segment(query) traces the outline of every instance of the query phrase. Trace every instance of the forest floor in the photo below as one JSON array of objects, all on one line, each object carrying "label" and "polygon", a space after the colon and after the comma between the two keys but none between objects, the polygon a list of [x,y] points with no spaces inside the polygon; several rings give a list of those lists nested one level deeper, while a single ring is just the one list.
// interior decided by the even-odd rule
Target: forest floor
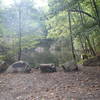
[{"label": "forest floor", "polygon": [[0,100],[100,100],[100,67],[83,67],[85,68],[81,68],[81,70],[77,72],[68,72],[64,73],[63,71],[59,71],[54,73],[41,73],[39,70],[33,69],[32,73],[26,74],[16,73],[18,74],[0,74]]}]

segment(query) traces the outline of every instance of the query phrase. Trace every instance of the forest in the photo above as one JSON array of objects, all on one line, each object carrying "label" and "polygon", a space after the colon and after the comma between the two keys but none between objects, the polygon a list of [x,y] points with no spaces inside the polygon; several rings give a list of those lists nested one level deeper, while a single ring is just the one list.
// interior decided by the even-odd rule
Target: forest
[{"label": "forest", "polygon": [[[0,0],[0,100],[99,100],[100,96],[100,79],[98,78],[100,74],[100,15],[100,0]],[[28,88],[24,94],[23,87]],[[28,72],[30,74],[21,74],[24,72]],[[16,89],[21,87],[22,91],[18,89]],[[15,72],[20,72],[18,74]],[[14,91],[19,91],[18,93]],[[65,92],[68,91],[68,93]]]},{"label": "forest", "polygon": [[14,0],[12,4],[12,5],[7,6],[9,7],[3,5],[2,0],[1,0],[0,17],[0,41],[1,39],[0,46],[0,60],[6,61],[11,64],[13,62],[22,59],[20,60],[25,60],[29,62],[32,66],[37,66],[37,64],[44,63],[57,63],[62,64],[68,61],[73,59],[73,55],[75,60],[80,63],[81,54],[82,55],[86,55],[91,57],[94,56],[98,55],[100,50],[100,31],[100,20],[99,15],[100,17],[99,4],[100,4],[99,0],[98,1],[92,0],[61,0],[63,1],[57,0],[53,0],[45,1],[44,6],[43,7],[38,4],[34,0],[34,2],[30,0],[22,0],[18,2],[17,0]]}]

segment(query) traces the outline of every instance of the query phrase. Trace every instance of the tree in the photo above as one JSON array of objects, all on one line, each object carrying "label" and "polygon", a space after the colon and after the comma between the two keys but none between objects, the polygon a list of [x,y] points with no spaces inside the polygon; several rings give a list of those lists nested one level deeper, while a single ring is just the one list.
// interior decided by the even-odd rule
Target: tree
[{"label": "tree", "polygon": [[[68,17],[67,11],[71,13],[72,17],[72,22],[71,29],[73,30],[73,34],[71,31],[73,38],[73,45],[75,41],[77,43],[76,38],[80,40],[80,43],[82,50],[83,48],[82,52],[86,54],[92,54],[90,55],[94,56],[96,55],[96,51],[94,50],[97,50],[93,48],[94,46],[94,44],[90,41],[92,41],[92,37],[95,31],[99,29],[98,26],[99,26],[98,22],[100,22],[96,19],[98,19],[98,17],[94,15],[97,15],[96,10],[97,9],[99,13],[98,6],[97,8],[96,3],[99,4],[99,2],[95,1],[95,3],[93,6],[93,0],[92,1],[88,0],[89,1],[79,0],[81,1],[77,0],[78,1],[70,0],[63,0],[61,1],[49,0],[49,8],[50,6],[49,13],[49,19],[48,23],[50,27],[48,36],[51,37],[49,36],[57,38],[61,36],[68,37],[67,33],[68,34],[69,33],[68,28],[68,20],[67,23],[64,19],[65,17],[65,20],[67,15]],[[66,34],[67,35],[64,35],[63,30],[64,30],[67,29]],[[62,26],[66,26],[64,27],[62,29]],[[76,46],[75,49],[77,49]],[[91,5],[92,2],[92,7]],[[95,40],[97,39],[96,37]]]},{"label": "tree", "polygon": [[[72,33],[71,20],[71,16],[69,10],[68,12],[68,16],[69,24],[70,36],[71,40],[72,52],[74,61],[77,62],[75,54],[74,46],[73,41]],[[78,70],[78,66],[76,64],[76,70]]]}]

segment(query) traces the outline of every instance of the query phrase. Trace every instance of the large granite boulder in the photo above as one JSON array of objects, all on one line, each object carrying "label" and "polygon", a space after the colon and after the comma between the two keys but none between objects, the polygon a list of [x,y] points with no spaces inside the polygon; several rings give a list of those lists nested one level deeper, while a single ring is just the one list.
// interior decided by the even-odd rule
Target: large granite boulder
[{"label": "large granite boulder", "polygon": [[100,56],[95,56],[97,57],[89,58],[89,59],[84,61],[83,64],[83,66],[100,66]]},{"label": "large granite boulder", "polygon": [[76,61],[71,60],[73,61],[66,62],[66,63],[62,65],[62,67],[65,73],[66,72],[70,71],[74,71],[78,70],[77,67],[78,69],[78,65],[74,62]]},{"label": "large granite boulder", "polygon": [[3,60],[0,64],[0,73],[4,72],[4,70],[5,72],[8,67],[8,64],[4,61]]},{"label": "large granite boulder", "polygon": [[56,67],[52,64],[40,64],[40,68],[41,72],[45,73],[46,72],[53,73],[51,72],[56,72]]},{"label": "large granite boulder", "polygon": [[26,72],[27,73],[31,71],[31,69],[28,63],[24,61],[19,61],[17,62],[16,62],[9,66],[6,72],[10,73],[14,73],[17,72],[15,73],[20,72]]}]

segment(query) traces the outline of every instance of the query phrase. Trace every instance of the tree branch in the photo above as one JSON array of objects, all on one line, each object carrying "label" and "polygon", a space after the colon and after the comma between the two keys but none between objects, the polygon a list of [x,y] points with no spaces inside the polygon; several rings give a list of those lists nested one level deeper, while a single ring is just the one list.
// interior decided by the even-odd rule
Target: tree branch
[{"label": "tree branch", "polygon": [[84,11],[80,10],[72,9],[73,10],[69,10],[67,11],[73,12],[77,12],[82,13],[92,18],[97,21],[96,19],[97,18],[88,13]]}]

